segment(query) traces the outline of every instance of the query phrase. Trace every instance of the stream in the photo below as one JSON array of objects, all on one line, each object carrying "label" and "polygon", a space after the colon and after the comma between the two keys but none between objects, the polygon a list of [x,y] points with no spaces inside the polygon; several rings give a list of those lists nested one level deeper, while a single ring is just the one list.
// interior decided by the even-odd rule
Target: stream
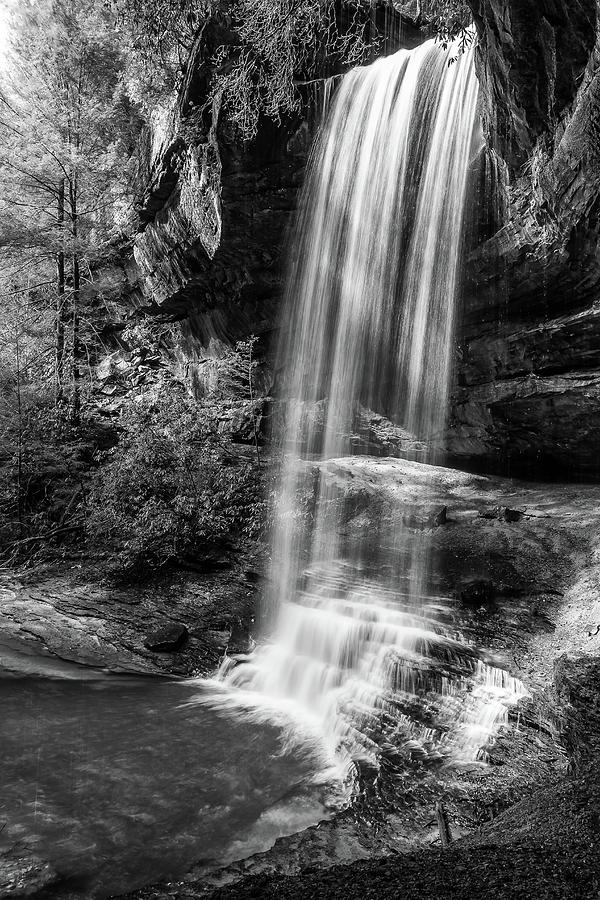
[{"label": "stream", "polygon": [[273,725],[243,722],[201,704],[188,705],[188,701],[198,697],[198,685],[156,678],[108,675],[65,664],[60,677],[0,677],[0,739],[1,747],[0,850],[11,849],[45,858],[67,880],[60,897],[103,898],[153,881],[178,878],[195,863],[225,864],[269,847],[278,837],[305,828],[327,814],[312,755],[286,750],[279,730]]}]

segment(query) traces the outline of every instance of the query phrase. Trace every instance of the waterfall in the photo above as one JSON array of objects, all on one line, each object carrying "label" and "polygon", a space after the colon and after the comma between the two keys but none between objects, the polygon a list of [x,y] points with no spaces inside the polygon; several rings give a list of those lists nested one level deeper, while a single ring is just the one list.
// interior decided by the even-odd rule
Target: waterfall
[{"label": "waterfall", "polygon": [[[388,557],[378,545],[379,534],[348,540],[339,489],[328,462],[349,456],[355,420],[363,407],[384,413],[430,449],[424,460],[432,462],[445,425],[451,377],[453,331],[469,164],[474,137],[478,91],[471,50],[449,64],[452,52],[431,41],[410,52],[402,51],[345,75],[332,101],[309,167],[300,207],[287,290],[288,323],[281,364],[289,374],[287,414],[271,578],[275,620],[271,637],[244,661],[227,661],[220,676],[226,688],[256,707],[279,707],[324,736],[332,757],[346,761],[364,759],[375,762],[386,748],[400,748],[412,758],[435,760],[454,754],[473,759],[506,716],[507,706],[523,690],[517,681],[489,665],[452,631],[452,601],[434,595],[428,532],[415,533],[397,521],[387,537]],[[303,498],[316,479],[316,502],[312,514],[303,508]]]}]

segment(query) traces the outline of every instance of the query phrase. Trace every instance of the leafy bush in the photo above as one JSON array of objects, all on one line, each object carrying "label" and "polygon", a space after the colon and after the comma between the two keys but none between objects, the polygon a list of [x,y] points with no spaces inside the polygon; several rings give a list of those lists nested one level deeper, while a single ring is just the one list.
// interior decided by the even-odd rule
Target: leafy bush
[{"label": "leafy bush", "polygon": [[105,455],[90,496],[87,529],[89,538],[111,548],[117,560],[127,569],[190,561],[209,561],[245,537],[259,536],[265,517],[261,472],[255,464],[237,453],[232,443],[217,431],[217,423],[210,408],[187,397],[182,392],[174,396],[172,387],[153,400],[145,399],[124,415],[122,435],[118,445]]},{"label": "leafy bush", "polygon": [[[157,103],[156,90],[164,98],[179,86],[194,41],[200,34],[205,40],[205,52],[213,73],[209,100],[219,99],[219,107],[244,141],[256,137],[259,120],[264,115],[279,125],[283,117],[299,112],[302,105],[299,83],[367,61],[386,37],[375,30],[371,0],[110,0],[119,25],[130,40],[130,90],[141,103],[149,96]],[[418,0],[413,4],[400,4],[394,0],[388,0],[389,9],[405,7],[431,33],[446,45],[458,39],[460,53],[473,41],[473,33],[467,30],[472,21],[472,12],[466,0]],[[213,39],[208,38],[211,23],[214,27]]]},{"label": "leafy bush", "polygon": [[475,33],[470,27],[473,21],[473,13],[466,0],[427,0],[424,4],[424,11],[429,21],[429,27],[445,47],[454,41],[458,41],[458,52],[462,53],[474,41]]},{"label": "leafy bush", "polygon": [[[118,23],[129,37],[133,67],[130,88],[137,98],[160,83],[165,97],[180,84],[193,42],[200,34],[205,42],[205,51],[214,75],[210,88],[211,100],[218,98],[228,121],[244,140],[254,139],[261,115],[279,123],[283,117],[301,110],[301,98],[297,82],[318,76],[325,56],[331,63],[356,64],[364,58],[370,45],[366,37],[371,19],[369,5],[361,0],[347,2],[351,12],[343,29],[337,24],[339,0],[112,0]],[[142,82],[143,90],[135,89],[135,81]],[[214,33],[209,40],[212,25]]]},{"label": "leafy bush", "polygon": [[29,555],[38,551],[42,543],[76,534],[82,528],[80,504],[85,491],[93,438],[86,423],[74,429],[56,407],[53,400],[41,390],[21,390],[18,408],[14,407],[11,397],[5,391],[0,394],[0,554],[3,558]]}]

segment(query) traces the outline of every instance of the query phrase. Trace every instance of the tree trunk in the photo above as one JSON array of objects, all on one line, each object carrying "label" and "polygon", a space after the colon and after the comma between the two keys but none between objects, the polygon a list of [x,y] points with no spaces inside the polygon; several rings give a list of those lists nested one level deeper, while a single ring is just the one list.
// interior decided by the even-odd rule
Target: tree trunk
[{"label": "tree trunk", "polygon": [[72,412],[72,423],[79,426],[81,417],[81,349],[79,310],[80,288],[80,274],[78,253],[74,250],[72,259],[73,277],[72,310],[72,341],[73,347],[72,370],[73,395]]},{"label": "tree trunk", "polygon": [[55,360],[56,366],[56,400],[57,404],[63,400],[64,383],[65,332],[65,320],[66,316],[65,301],[65,262],[64,239],[65,201],[65,181],[63,177],[59,185],[57,222],[59,230],[60,248],[57,253],[57,292]]},{"label": "tree trunk", "polygon": [[24,501],[23,478],[23,418],[21,388],[21,353],[19,327],[17,323],[15,330],[15,342],[16,376],[17,414],[18,418],[17,427],[17,506],[19,529],[19,538],[23,538],[24,524]]},{"label": "tree trunk", "polygon": [[442,847],[447,847],[452,841],[452,836],[446,811],[441,801],[438,801],[436,805],[436,814]]},{"label": "tree trunk", "polygon": [[81,368],[82,352],[80,334],[80,318],[79,314],[80,294],[80,270],[77,240],[78,236],[77,199],[75,191],[73,191],[71,201],[72,231],[73,240],[72,263],[73,288],[72,295],[72,382],[73,386],[72,419],[73,425],[78,426],[81,420]]}]

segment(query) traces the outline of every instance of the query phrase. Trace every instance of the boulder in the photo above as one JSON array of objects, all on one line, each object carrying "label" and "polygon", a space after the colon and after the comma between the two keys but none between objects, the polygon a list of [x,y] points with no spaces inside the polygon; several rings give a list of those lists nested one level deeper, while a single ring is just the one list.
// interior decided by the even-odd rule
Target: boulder
[{"label": "boulder", "polygon": [[499,518],[500,518],[507,522],[512,523],[519,521],[523,518],[524,513],[522,511],[510,508],[511,507],[500,507],[498,511]]},{"label": "boulder", "polygon": [[435,506],[429,509],[425,504],[423,507],[411,509],[402,516],[402,522],[405,527],[421,530],[436,528],[446,524],[448,520],[446,506]]},{"label": "boulder", "polygon": [[150,633],[144,642],[144,646],[153,652],[174,652],[180,649],[187,641],[189,637],[188,631],[185,625],[176,623],[172,623],[161,627]]}]

